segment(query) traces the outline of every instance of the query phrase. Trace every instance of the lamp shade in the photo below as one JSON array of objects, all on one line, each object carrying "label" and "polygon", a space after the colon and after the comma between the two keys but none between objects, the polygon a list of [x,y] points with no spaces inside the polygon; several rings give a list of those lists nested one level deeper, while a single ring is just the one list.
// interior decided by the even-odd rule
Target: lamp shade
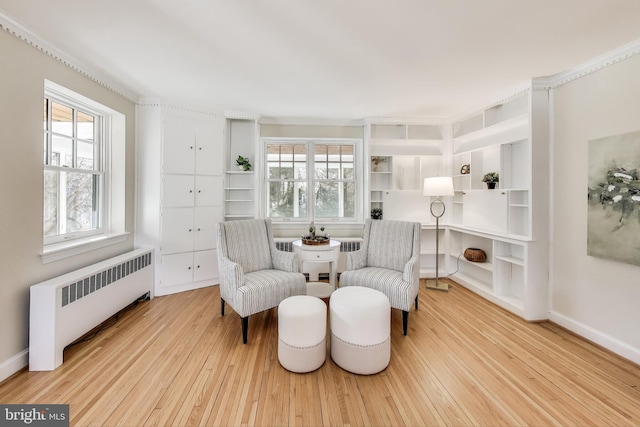
[{"label": "lamp shade", "polygon": [[438,197],[445,196],[454,196],[454,191],[453,182],[451,177],[441,177],[433,177],[425,178],[423,188],[423,196],[434,196]]}]

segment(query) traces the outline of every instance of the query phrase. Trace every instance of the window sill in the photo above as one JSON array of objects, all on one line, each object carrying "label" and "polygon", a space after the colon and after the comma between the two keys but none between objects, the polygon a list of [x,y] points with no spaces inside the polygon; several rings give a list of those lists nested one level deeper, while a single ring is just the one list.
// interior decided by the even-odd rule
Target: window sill
[{"label": "window sill", "polygon": [[43,249],[41,256],[43,264],[60,260],[65,258],[82,254],[87,252],[123,242],[127,240],[129,233],[121,233],[96,236],[83,239],[79,239],[72,242],[65,242],[48,245]]}]

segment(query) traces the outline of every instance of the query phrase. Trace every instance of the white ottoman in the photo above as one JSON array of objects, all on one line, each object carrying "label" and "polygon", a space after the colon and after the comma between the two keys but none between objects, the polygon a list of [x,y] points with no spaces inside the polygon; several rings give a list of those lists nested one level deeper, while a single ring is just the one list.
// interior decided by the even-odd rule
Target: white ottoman
[{"label": "white ottoman", "polygon": [[385,294],[376,290],[364,287],[354,286],[341,287],[330,296],[331,357],[335,363],[344,369],[353,373],[367,375],[379,372],[388,366],[390,359],[391,342],[390,338],[391,310],[390,303]]},{"label": "white ottoman", "polygon": [[278,358],[281,365],[287,370],[300,373],[313,371],[319,368],[326,361],[326,338],[327,308],[325,303],[320,299],[312,296],[300,295],[286,298],[278,305]]}]

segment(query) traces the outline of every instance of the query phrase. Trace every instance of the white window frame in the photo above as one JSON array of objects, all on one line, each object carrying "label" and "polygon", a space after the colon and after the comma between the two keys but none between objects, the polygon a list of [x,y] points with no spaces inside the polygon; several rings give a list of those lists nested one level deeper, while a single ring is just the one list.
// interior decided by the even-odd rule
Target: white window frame
[{"label": "white window frame", "polygon": [[[128,233],[125,232],[125,180],[126,158],[125,116],[122,114],[93,100],[50,81],[45,80],[44,89],[44,97],[80,110],[88,112],[95,116],[100,117],[100,123],[96,132],[100,132],[99,137],[102,138],[99,156],[101,164],[100,174],[101,178],[101,191],[99,203],[99,218],[100,224],[98,229],[48,238],[43,237],[42,260],[46,263],[126,241]],[[48,165],[43,161],[43,170],[61,170],[62,168]]]},{"label": "white window frame", "polygon": [[[312,221],[324,224],[352,224],[362,222],[363,191],[362,155],[363,143],[361,139],[343,138],[297,138],[275,137],[264,137],[262,141],[262,160],[263,180],[262,190],[264,195],[263,206],[265,217],[270,218],[274,224],[307,224]],[[306,182],[308,195],[312,195],[315,184],[313,149],[316,144],[325,145],[352,145],[354,152],[353,156],[355,191],[355,216],[346,218],[315,218],[315,200],[308,200],[307,216],[303,218],[284,217],[269,217],[269,186],[270,180],[268,174],[267,144],[303,144],[307,146]]]}]

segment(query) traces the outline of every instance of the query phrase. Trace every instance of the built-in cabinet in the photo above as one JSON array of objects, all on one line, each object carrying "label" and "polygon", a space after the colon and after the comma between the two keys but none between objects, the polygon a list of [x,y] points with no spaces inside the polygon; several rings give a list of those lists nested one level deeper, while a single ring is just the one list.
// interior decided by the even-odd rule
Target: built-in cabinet
[{"label": "built-in cabinet", "polygon": [[[548,226],[548,91],[532,90],[507,102],[487,109],[453,125],[451,173],[454,182],[455,194],[451,201],[452,212],[448,229],[448,268],[454,280],[524,318],[533,321],[547,318],[547,257],[546,253]],[[466,248],[480,248],[486,253],[487,260],[481,263],[468,261],[463,257]],[[482,178],[488,172],[498,172],[500,179],[495,189],[488,189]]]},{"label": "built-in cabinet", "polygon": [[[380,211],[383,219],[417,221],[421,223],[421,246],[420,273],[421,277],[435,277],[436,257],[438,255],[440,275],[445,275],[445,253],[441,245],[436,255],[435,242],[435,224],[429,210],[430,199],[422,195],[423,178],[447,174],[448,168],[448,153],[446,141],[446,133],[441,124],[406,122],[390,122],[382,120],[368,123],[365,133],[369,151],[369,197],[370,217],[375,218]],[[445,243],[445,231],[442,227],[440,231],[440,245]]]},{"label": "built-in cabinet", "polygon": [[139,184],[137,202],[137,246],[155,247],[156,265],[154,295],[164,295],[218,283],[218,273],[215,230],[217,223],[223,220],[223,165],[221,153],[224,145],[225,121],[223,117],[154,104],[143,104],[138,106],[138,118],[137,172]]},{"label": "built-in cabinet", "polygon": [[[227,135],[225,149],[224,203],[225,209],[224,216],[225,220],[244,219],[250,219],[256,217],[257,208],[256,189],[259,184],[257,180],[256,169],[260,169],[259,161],[256,148],[257,146],[256,139],[258,132],[258,125],[256,119],[236,118],[227,118],[226,124],[227,128]],[[240,156],[250,159],[251,165],[250,171],[237,165],[236,160]]]}]

